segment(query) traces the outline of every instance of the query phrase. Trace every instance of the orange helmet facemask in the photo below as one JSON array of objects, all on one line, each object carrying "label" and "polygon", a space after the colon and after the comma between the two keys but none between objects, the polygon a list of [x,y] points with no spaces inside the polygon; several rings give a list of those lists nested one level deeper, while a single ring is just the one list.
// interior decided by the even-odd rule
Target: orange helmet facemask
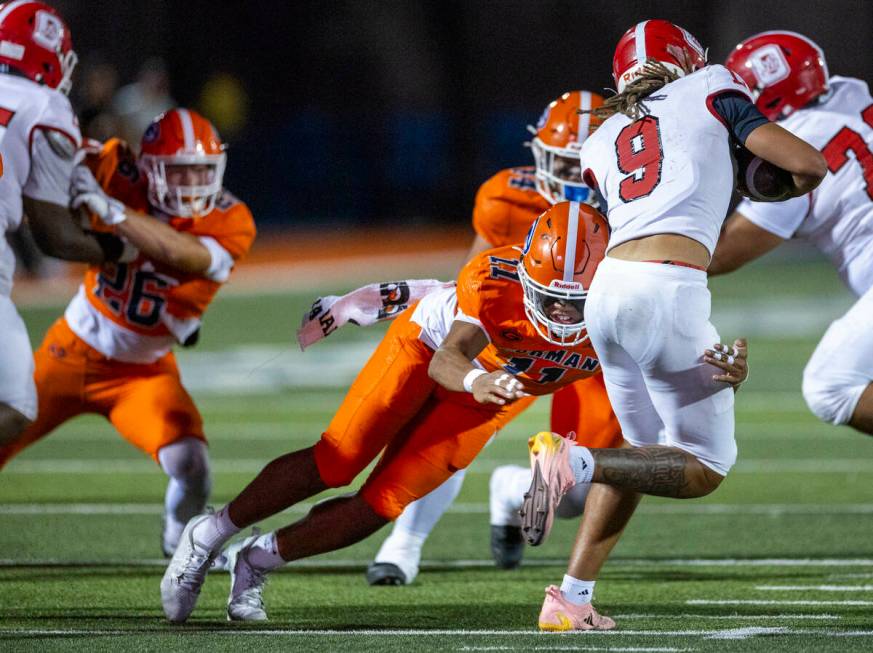
[{"label": "orange helmet facemask", "polygon": [[518,267],[518,274],[523,290],[526,315],[541,337],[550,343],[565,346],[574,346],[585,342],[588,337],[584,316],[585,299],[597,266],[605,255],[609,234],[607,222],[595,208],[579,202],[562,202],[552,207],[537,218],[529,231]]},{"label": "orange helmet facemask", "polygon": [[148,180],[149,201],[153,206],[170,215],[182,217],[202,217],[211,212],[222,190],[223,178],[226,162],[226,153],[217,132],[209,121],[193,110],[185,109],[172,109],[155,119],[146,130],[143,136],[140,158],[140,166]]},{"label": "orange helmet facemask", "polygon": [[536,166],[536,190],[548,201],[553,204],[563,201],[580,201],[597,207],[598,201],[596,193],[582,181],[579,152],[583,143],[602,121],[587,112],[602,105],[604,100],[600,95],[586,91],[572,91],[563,94],[547,106],[535,127],[527,126],[534,137],[530,143]]}]

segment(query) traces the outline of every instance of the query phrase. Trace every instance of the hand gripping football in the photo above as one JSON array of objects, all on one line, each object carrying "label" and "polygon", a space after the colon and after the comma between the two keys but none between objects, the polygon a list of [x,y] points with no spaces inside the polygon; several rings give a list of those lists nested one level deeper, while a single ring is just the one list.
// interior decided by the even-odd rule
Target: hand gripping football
[{"label": "hand gripping football", "polygon": [[782,201],[789,198],[794,185],[791,173],[755,155],[744,147],[738,146],[735,150],[735,156],[737,165],[736,178],[736,188],[739,193],[753,200],[765,202],[773,202]]}]

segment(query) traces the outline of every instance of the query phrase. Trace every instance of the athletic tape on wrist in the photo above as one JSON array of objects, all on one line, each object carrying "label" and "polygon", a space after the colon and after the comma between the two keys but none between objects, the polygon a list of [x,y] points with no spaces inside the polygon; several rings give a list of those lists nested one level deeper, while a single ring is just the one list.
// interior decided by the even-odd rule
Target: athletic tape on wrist
[{"label": "athletic tape on wrist", "polygon": [[463,380],[463,386],[466,392],[471,393],[473,392],[472,385],[475,379],[487,373],[484,370],[476,368],[468,372],[465,376]]}]

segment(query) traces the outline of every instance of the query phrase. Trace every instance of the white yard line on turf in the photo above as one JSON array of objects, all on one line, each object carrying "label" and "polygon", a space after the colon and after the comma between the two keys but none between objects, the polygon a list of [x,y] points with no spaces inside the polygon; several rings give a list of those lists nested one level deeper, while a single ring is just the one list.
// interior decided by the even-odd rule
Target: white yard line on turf
[{"label": "white yard line on turf", "polygon": [[[873,504],[700,504],[677,502],[669,503],[643,504],[636,513],[641,514],[664,515],[767,515],[771,516],[792,515],[862,515],[873,514]],[[163,506],[158,503],[107,503],[16,503],[0,504],[0,515],[140,515],[162,514]],[[484,515],[489,514],[489,504],[476,502],[457,502],[446,511],[455,514]],[[315,503],[303,502],[284,511],[291,514],[306,514]]]},{"label": "white yard line on turf", "polygon": [[734,621],[751,620],[821,620],[825,621],[842,619],[842,615],[826,614],[793,614],[789,613],[779,614],[745,614],[717,615],[685,613],[683,614],[609,614],[613,618],[619,620],[648,619],[659,619],[663,620],[672,619],[730,620]]},{"label": "white yard line on turf", "polygon": [[[61,459],[13,460],[3,474],[29,475],[42,474],[151,474],[157,471],[157,467],[145,460],[125,459]],[[843,473],[873,473],[873,459],[776,459],[751,459],[739,462],[732,470],[732,474],[789,473],[816,474]],[[255,473],[262,470],[268,459],[211,459],[212,471],[220,473]],[[468,474],[489,474],[498,466],[523,462],[522,458],[501,460],[487,458],[470,468]]]},{"label": "white yard line on turf", "polygon": [[[242,636],[356,637],[462,636],[466,637],[489,636],[553,638],[578,637],[578,632],[540,634],[538,630],[414,629],[384,630],[351,629],[347,630],[326,629],[320,630],[284,629],[273,628],[261,630],[248,628],[243,629],[190,626],[184,629],[184,633],[194,636],[204,633],[237,637]],[[699,637],[709,639],[748,639],[763,635],[835,637],[873,637],[873,630],[841,631],[779,627],[748,627],[716,630],[693,629],[673,630],[631,630],[587,631],[585,637]],[[181,635],[181,630],[158,629],[60,629],[0,628],[0,634],[9,635],[47,636],[92,635],[135,635],[140,637],[151,634],[159,635],[174,632]]]},{"label": "white yard line on turf", "polygon": [[740,600],[720,599],[716,600],[702,599],[691,599],[686,601],[686,605],[787,605],[810,606],[873,606],[873,601],[857,600],[756,600],[752,599]]},{"label": "white yard line on turf", "polygon": [[[873,559],[777,559],[771,558],[749,559],[716,558],[710,559],[671,559],[617,558],[608,564],[615,567],[645,568],[650,567],[694,567],[698,568],[715,567],[754,567],[873,567]],[[149,567],[153,566],[166,567],[167,561],[161,558],[149,559],[74,559],[52,558],[18,559],[0,558],[0,567],[32,566],[61,567]],[[308,568],[326,568],[356,570],[364,569],[373,560],[369,559],[308,559],[290,562],[283,570],[292,570],[297,567]],[[422,569],[434,571],[460,569],[494,569],[493,559],[458,559],[454,560],[424,560],[421,564]],[[531,558],[524,561],[526,567],[566,566],[566,558]],[[765,602],[761,604],[779,604],[779,601]]]},{"label": "white yard line on turf", "polygon": [[675,648],[668,646],[622,646],[617,648],[613,646],[609,646],[605,648],[598,646],[526,646],[522,647],[516,646],[463,646],[454,650],[459,651],[629,651],[645,651],[669,653],[676,651],[696,651],[696,648]]},{"label": "white yard line on turf", "polygon": [[765,591],[810,591],[833,592],[873,592],[873,585],[761,585],[755,587],[756,590]]}]

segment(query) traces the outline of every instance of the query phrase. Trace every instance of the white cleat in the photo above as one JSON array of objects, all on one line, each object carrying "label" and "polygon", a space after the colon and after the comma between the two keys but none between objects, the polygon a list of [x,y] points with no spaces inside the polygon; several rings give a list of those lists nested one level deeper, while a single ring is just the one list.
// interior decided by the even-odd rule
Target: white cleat
[{"label": "white cleat", "polygon": [[258,532],[243,541],[230,546],[226,551],[227,567],[230,573],[231,587],[227,607],[227,617],[229,621],[264,621],[268,619],[265,609],[262,596],[263,589],[267,579],[265,570],[255,568],[249,563],[248,556],[251,547],[258,537]]},{"label": "white cleat", "polygon": [[192,518],[184,528],[178,545],[165,572],[160,585],[162,605],[167,619],[174,623],[181,623],[187,620],[194,608],[206,576],[218,551],[210,551],[204,546],[196,542],[193,537],[193,529],[212,515],[199,515]]}]

